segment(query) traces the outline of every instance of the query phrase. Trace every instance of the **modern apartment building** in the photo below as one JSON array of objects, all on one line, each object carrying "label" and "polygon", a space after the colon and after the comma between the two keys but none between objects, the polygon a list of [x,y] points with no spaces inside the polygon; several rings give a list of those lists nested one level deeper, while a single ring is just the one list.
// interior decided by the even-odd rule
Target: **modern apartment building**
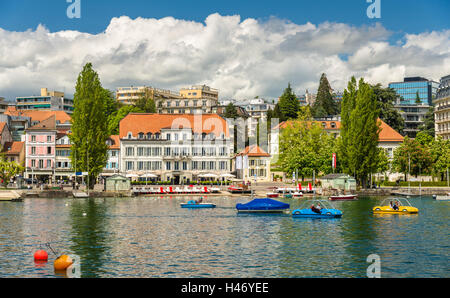
[{"label": "modern apartment building", "polygon": [[161,89],[147,86],[143,86],[137,87],[132,86],[130,87],[121,87],[117,88],[116,93],[116,97],[118,101],[124,104],[132,104],[136,100],[143,97],[147,97],[152,98],[155,102],[159,100],[168,99],[180,99],[182,98],[179,93],[174,92],[169,90]]},{"label": "modern apartment building", "polygon": [[69,114],[72,114],[74,109],[74,103],[73,99],[66,98],[63,92],[53,91],[48,91],[47,88],[41,88],[41,96],[16,97],[16,109],[23,111],[35,110],[48,111],[63,111]]},{"label": "modern apartment building", "polygon": [[253,181],[257,182],[262,181],[270,181],[271,179],[270,162],[271,156],[257,145],[253,145],[251,146],[247,146],[245,149],[235,156],[234,161],[234,167],[237,174],[237,178],[242,179],[246,181]]},{"label": "modern apartment building", "polygon": [[408,77],[402,82],[389,83],[389,87],[393,89],[397,92],[398,96],[397,102],[394,106],[399,112],[405,120],[405,125],[404,132],[411,138],[415,138],[421,124],[423,124],[425,117],[428,111],[433,104],[433,100],[435,97],[439,83],[420,77]]},{"label": "modern apartment building", "polygon": [[5,100],[5,98],[4,97],[0,97],[0,114],[3,114],[7,109],[9,105]]},{"label": "modern apartment building", "polygon": [[155,102],[158,113],[181,114],[194,114],[201,113],[205,114],[212,113],[216,113],[218,105],[219,105],[218,98],[219,91],[218,90],[205,85],[197,85],[190,87],[181,89],[179,94],[180,98],[177,97],[156,99]]},{"label": "modern apartment building", "polygon": [[440,136],[444,139],[450,140],[450,75],[441,78],[440,83],[434,103],[435,123],[435,131],[436,137]]},{"label": "modern apartment building", "polygon": [[131,113],[120,122],[120,168],[122,173],[134,173],[139,174],[150,173],[157,175],[159,180],[167,181],[171,180],[175,183],[183,182],[188,183],[199,178],[199,174],[213,174],[218,175],[231,172],[230,162],[233,151],[233,138],[228,127],[228,123],[222,118],[215,114],[186,114],[182,115],[162,114],[137,114]]}]

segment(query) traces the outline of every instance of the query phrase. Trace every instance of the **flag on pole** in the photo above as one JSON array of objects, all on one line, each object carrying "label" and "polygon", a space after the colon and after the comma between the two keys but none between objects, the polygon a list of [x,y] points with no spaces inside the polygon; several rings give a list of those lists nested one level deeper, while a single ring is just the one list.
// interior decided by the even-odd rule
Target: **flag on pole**
[{"label": "flag on pole", "polygon": [[336,158],[337,160],[336,155],[336,153],[333,153],[332,156],[332,168],[336,169],[336,160],[337,162]]}]

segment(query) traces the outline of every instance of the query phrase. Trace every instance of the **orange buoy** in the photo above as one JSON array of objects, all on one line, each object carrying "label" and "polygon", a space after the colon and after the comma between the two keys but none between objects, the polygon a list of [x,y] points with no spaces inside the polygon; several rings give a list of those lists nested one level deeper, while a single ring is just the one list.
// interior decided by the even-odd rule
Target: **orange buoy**
[{"label": "orange buoy", "polygon": [[62,255],[54,261],[54,269],[58,271],[61,270],[66,270],[69,266],[73,264],[73,260],[67,255]]},{"label": "orange buoy", "polygon": [[46,251],[42,250],[39,250],[35,252],[34,256],[34,260],[37,261],[47,261],[48,259],[48,255]]}]

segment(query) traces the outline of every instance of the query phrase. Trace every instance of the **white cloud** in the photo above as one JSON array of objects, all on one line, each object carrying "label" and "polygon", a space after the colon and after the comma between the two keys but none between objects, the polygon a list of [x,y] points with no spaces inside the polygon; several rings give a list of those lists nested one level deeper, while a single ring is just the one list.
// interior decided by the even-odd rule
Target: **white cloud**
[{"label": "white cloud", "polygon": [[12,32],[0,29],[0,96],[11,98],[39,93],[41,87],[73,93],[77,76],[86,62],[92,62],[99,74],[104,87],[114,90],[118,86],[147,85],[174,90],[194,84],[207,84],[220,90],[220,96],[239,98],[259,96],[273,98],[280,95],[289,81],[297,93],[315,92],[322,72],[326,73],[334,90],[343,90],[351,76],[364,77],[371,83],[386,83],[402,80],[404,76],[422,76],[436,80],[450,73],[450,30],[417,34],[406,34],[403,41],[392,41],[390,33],[380,24],[357,27],[340,23],[305,24],[300,25],[275,18],[262,22],[250,18],[243,20],[238,16],[223,16],[212,13],[203,23],[176,19],[171,17],[160,19],[130,18],[125,16],[112,19],[105,32],[94,35],[75,31],[51,32],[40,24],[37,29],[24,32]]}]

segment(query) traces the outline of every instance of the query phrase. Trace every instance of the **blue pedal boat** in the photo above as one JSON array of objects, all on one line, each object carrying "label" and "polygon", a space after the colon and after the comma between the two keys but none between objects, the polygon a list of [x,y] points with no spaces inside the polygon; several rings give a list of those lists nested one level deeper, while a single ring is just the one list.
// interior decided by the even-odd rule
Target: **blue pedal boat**
[{"label": "blue pedal boat", "polygon": [[247,203],[243,204],[239,203],[235,206],[238,212],[252,213],[281,213],[285,210],[290,208],[289,204],[277,201],[272,199],[266,198],[262,198],[258,199],[255,199]]},{"label": "blue pedal boat", "polygon": [[320,205],[322,208],[319,210],[315,208],[309,207],[310,208],[305,208],[295,209],[292,213],[293,218],[338,218],[342,217],[343,213],[339,210],[334,208],[332,204],[327,201],[321,200],[313,200],[311,201],[307,201],[302,205],[309,204],[314,205],[315,203]]},{"label": "blue pedal boat", "polygon": [[197,203],[196,201],[192,200],[187,203],[183,204],[181,204],[182,209],[183,208],[196,208],[194,209],[201,208],[215,208],[216,206],[215,204],[207,203]]}]

